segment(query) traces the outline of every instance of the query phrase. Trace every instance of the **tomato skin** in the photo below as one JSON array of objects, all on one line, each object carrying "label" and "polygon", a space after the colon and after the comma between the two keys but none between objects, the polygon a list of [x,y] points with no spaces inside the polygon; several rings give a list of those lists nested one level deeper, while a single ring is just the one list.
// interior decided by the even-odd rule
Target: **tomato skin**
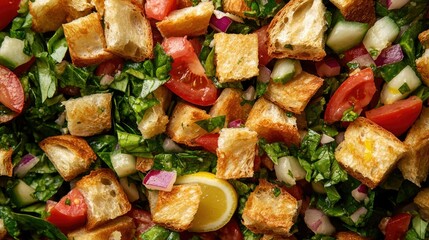
[{"label": "tomato skin", "polygon": [[124,60],[120,58],[114,58],[103,62],[97,66],[95,73],[96,76],[110,75],[112,76],[117,72],[121,70],[122,70],[124,64]]},{"label": "tomato skin", "polygon": [[169,13],[177,8],[177,4],[176,0],[146,0],[145,7],[145,12],[148,18],[152,18],[157,20],[161,20],[165,18]]},{"label": "tomato skin", "polygon": [[0,17],[1,15],[0,22],[0,31],[4,29],[18,14],[19,7],[21,0],[4,0],[0,1]]},{"label": "tomato skin", "polygon": [[87,217],[87,206],[84,198],[82,194],[76,189],[72,189],[68,194],[64,196],[61,200],[53,206],[48,205],[53,203],[47,203],[47,209],[51,208],[49,212],[50,214],[46,220],[50,222],[56,226],[64,232],[67,232],[82,226],[86,223]]},{"label": "tomato skin", "polygon": [[386,105],[366,112],[366,117],[392,133],[397,136],[399,136],[406,132],[412,125],[416,120],[420,114],[423,104],[422,100],[415,96],[405,99],[397,101],[392,104]]},{"label": "tomato skin", "polygon": [[340,86],[335,92],[329,101],[327,105],[326,110],[324,116],[324,120],[329,124],[340,121],[343,115],[344,111],[352,107],[355,112],[359,114],[365,106],[369,104],[373,96],[376,91],[376,87],[374,81],[374,77],[373,72],[371,68],[367,68],[362,70],[357,73],[350,76]]},{"label": "tomato skin", "polygon": [[132,218],[134,222],[137,227],[136,229],[135,236],[138,240],[140,237],[140,235],[150,228],[154,226],[156,224],[152,221],[151,214],[145,210],[137,209],[134,208],[126,214]]},{"label": "tomato skin", "polygon": [[262,27],[254,32],[255,33],[257,34],[258,40],[258,51],[259,65],[267,65],[272,59],[273,58],[269,56],[268,51],[268,43],[267,45],[268,38],[267,31],[268,25],[266,25]]},{"label": "tomato skin", "polygon": [[21,113],[24,107],[24,91],[21,83],[16,75],[6,67],[0,66],[0,102],[8,108],[13,111],[17,113]]},{"label": "tomato skin", "polygon": [[236,219],[233,217],[226,225],[217,231],[218,233],[219,239],[224,240],[242,240],[244,239],[243,235],[240,230],[239,226]]},{"label": "tomato skin", "polygon": [[196,139],[195,140],[196,144],[197,144],[203,148],[208,151],[216,154],[216,151],[218,147],[218,143],[219,135],[218,133],[210,133],[199,137]]},{"label": "tomato skin", "polygon": [[17,67],[13,70],[14,73],[19,76],[28,71],[31,66],[33,65],[36,60],[37,59],[33,56],[29,61]]},{"label": "tomato skin", "polygon": [[342,63],[345,65],[356,58],[360,56],[368,54],[368,52],[362,42],[361,44],[355,47],[344,52],[344,56],[342,59]]},{"label": "tomato skin", "polygon": [[407,230],[411,220],[411,214],[405,213],[400,213],[390,218],[390,219],[387,223],[385,230],[386,234],[385,235],[385,240],[397,240],[404,239]]}]

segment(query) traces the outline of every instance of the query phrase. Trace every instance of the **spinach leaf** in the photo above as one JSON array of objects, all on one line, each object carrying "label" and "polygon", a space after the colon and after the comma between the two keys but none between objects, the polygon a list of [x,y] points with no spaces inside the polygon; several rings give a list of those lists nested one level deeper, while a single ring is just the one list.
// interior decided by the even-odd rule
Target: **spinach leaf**
[{"label": "spinach leaf", "polygon": [[11,235],[13,238],[18,239],[18,237],[21,233],[18,223],[14,218],[13,213],[9,207],[0,205],[0,219],[3,219],[5,227],[9,235]]},{"label": "spinach leaf", "polygon": [[34,197],[41,201],[45,201],[49,199],[55,194],[56,194],[58,190],[61,186],[63,182],[63,178],[60,175],[56,174],[44,174],[28,173],[23,179],[24,183],[25,182],[35,190],[34,194],[33,192]]},{"label": "spinach leaf", "polygon": [[132,154],[136,156],[145,157],[152,157],[152,152],[159,152],[163,150],[162,145],[162,141],[159,136],[151,139],[145,139],[140,135],[125,132],[117,130],[118,143],[121,149],[128,153]]},{"label": "spinach leaf", "polygon": [[208,132],[211,132],[215,130],[216,129],[220,129],[224,127],[225,123],[225,115],[221,115],[223,116],[218,116],[203,120],[196,121],[195,123],[202,128]]},{"label": "spinach leaf", "polygon": [[145,98],[137,97],[130,96],[129,98],[128,96],[129,103],[134,112],[137,123],[141,123],[140,122],[144,116],[146,110],[156,105],[157,104],[159,104],[159,101],[157,99],[153,98]]},{"label": "spinach leaf", "polygon": [[[412,222],[412,229],[411,229],[407,232],[407,236],[406,239],[426,239],[427,228],[428,226],[428,222],[424,221],[419,215],[417,215],[413,217]],[[410,237],[409,234],[411,234],[415,237],[413,238],[408,238]],[[413,233],[413,234],[408,232],[412,231]]]},{"label": "spinach leaf", "polygon": [[38,235],[42,235],[47,237],[49,239],[54,239],[67,240],[67,238],[60,230],[50,223],[40,218],[35,217],[28,215],[16,213],[13,213],[13,217],[19,225],[19,226],[22,230],[31,231],[37,233]]},{"label": "spinach leaf", "polygon": [[346,122],[352,122],[358,118],[359,116],[359,114],[353,111],[354,109],[353,105],[351,108],[347,109],[343,112],[343,117],[342,115],[341,121]]},{"label": "spinach leaf", "polygon": [[388,10],[386,6],[381,3],[382,1],[378,0],[377,2],[376,0],[376,14],[380,16],[388,16],[394,20],[397,25],[401,27],[402,26],[409,24],[420,15],[424,13],[425,10],[429,3],[425,0],[415,0],[411,1],[401,8],[400,9],[392,10]]},{"label": "spinach leaf", "polygon": [[64,35],[64,31],[62,27],[61,26],[49,40],[48,39],[47,46],[48,52],[52,58],[53,59],[58,63],[60,63],[64,58],[68,49],[68,46]]},{"label": "spinach leaf", "polygon": [[160,239],[171,240],[180,240],[180,236],[179,233],[169,230],[158,225],[155,225],[143,233],[141,234],[140,239],[147,240],[156,240]]},{"label": "spinach leaf", "polygon": [[155,155],[153,169],[171,171],[176,171],[178,176],[194,173],[201,171],[206,171],[211,172],[215,169],[217,158],[214,154],[204,151],[184,151],[186,152],[174,153],[164,153]]},{"label": "spinach leaf", "polygon": [[403,33],[400,39],[399,43],[405,54],[408,58],[408,64],[414,67],[415,69],[416,52],[417,48],[417,44],[419,44],[419,42],[417,39],[418,35],[425,29],[425,26],[422,21],[416,21],[412,23],[411,23],[409,28]]},{"label": "spinach leaf", "polygon": [[37,78],[39,82],[40,89],[41,95],[41,102],[43,103],[48,98],[49,98],[53,97],[56,91],[57,85],[57,79],[53,70],[54,68],[54,64],[52,59],[45,54],[36,59],[37,71]]},{"label": "spinach leaf", "polygon": [[261,155],[265,152],[271,160],[273,163],[278,164],[278,160],[282,157],[289,156],[290,154],[288,147],[283,143],[281,142],[267,143],[265,139],[260,139],[258,145],[259,143],[260,150],[261,148],[260,155]]},{"label": "spinach leaf", "polygon": [[59,77],[60,81],[60,85],[61,87],[72,86],[82,88],[82,89],[86,87],[87,80],[88,80],[91,75],[91,70],[93,69],[83,68],[79,68],[69,63],[65,63],[65,65],[64,70]]},{"label": "spinach leaf", "polygon": [[273,17],[284,5],[283,1],[279,4],[274,0],[245,0],[246,4],[249,6],[250,10],[244,12],[245,16],[256,18],[260,18],[263,19]]}]

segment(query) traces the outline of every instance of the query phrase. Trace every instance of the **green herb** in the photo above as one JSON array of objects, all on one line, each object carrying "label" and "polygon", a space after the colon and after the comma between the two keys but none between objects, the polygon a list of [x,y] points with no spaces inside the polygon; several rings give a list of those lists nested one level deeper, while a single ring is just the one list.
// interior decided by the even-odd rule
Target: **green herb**
[{"label": "green herb", "polygon": [[376,11],[377,15],[384,16],[388,16],[394,20],[396,24],[400,27],[409,24],[415,20],[417,18],[418,18],[423,15],[424,12],[428,5],[428,1],[424,0],[413,0],[401,8],[396,10],[388,10],[387,7],[382,4],[381,1],[376,1]]},{"label": "green herb", "polygon": [[256,84],[256,98],[258,98],[264,95],[268,88],[268,83],[264,83],[264,82],[257,81]]},{"label": "green herb", "polygon": [[402,84],[398,89],[398,91],[402,94],[409,92],[411,90],[406,82]]},{"label": "green herb", "polygon": [[293,50],[293,45],[290,44],[286,44],[285,43],[284,48],[288,49]]},{"label": "green herb", "polygon": [[179,233],[171,231],[158,225],[156,225],[152,227],[148,229],[148,230],[141,234],[140,239],[149,240],[159,240],[163,239],[168,240],[180,240],[180,236]]},{"label": "green herb", "polygon": [[69,205],[70,207],[71,203],[71,200],[68,198],[66,198],[65,203],[65,205]]},{"label": "green herb", "polygon": [[164,153],[155,155],[153,169],[163,170],[168,171],[176,171],[178,176],[194,173],[201,171],[213,172],[216,165],[216,155],[205,151],[187,151],[179,153],[170,153],[166,154]]},{"label": "green herb", "polygon": [[284,3],[279,4],[274,0],[270,0],[266,1],[262,0],[245,0],[246,4],[248,5],[251,10],[249,11],[245,11],[244,14],[249,17],[259,18],[263,19],[273,17],[277,12],[279,10],[284,6]]},{"label": "green herb", "polygon": [[347,65],[348,66],[350,70],[354,70],[359,68],[360,67],[359,63],[355,62],[351,62],[347,63]]},{"label": "green herb", "polygon": [[195,123],[208,132],[211,132],[215,130],[216,129],[220,129],[224,127],[225,125],[225,115],[221,115],[223,116],[218,116],[204,120],[196,121]]},{"label": "green herb", "polygon": [[65,38],[63,28],[61,27],[59,28],[58,28],[54,35],[48,40],[47,45],[48,52],[52,58],[53,59],[58,63],[60,63],[64,58],[67,52],[68,48],[67,42]]},{"label": "green herb", "polygon": [[424,102],[428,99],[429,99],[429,87],[426,86],[422,84],[422,85],[419,86],[415,91],[415,95],[418,97]]},{"label": "green herb", "polygon": [[395,63],[386,65],[378,68],[378,71],[382,78],[387,82],[389,82],[404,69],[407,65],[404,61],[402,61]]},{"label": "green herb", "polygon": [[60,86],[63,87],[72,86],[82,88],[82,89],[86,87],[87,80],[88,80],[90,76],[90,72],[89,69],[83,68],[79,68],[69,63],[65,63],[65,67],[64,70],[59,77],[60,81]]},{"label": "green herb", "polygon": [[371,49],[370,48],[369,53],[371,56],[372,57],[378,56],[379,52],[379,51],[375,49]]},{"label": "green herb", "polygon": [[148,109],[156,105],[157,104],[159,104],[159,101],[157,99],[153,98],[152,99],[146,98],[137,97],[130,96],[129,98],[128,96],[129,103],[134,112],[137,123],[140,123],[143,118],[146,111]]},{"label": "green herb", "polygon": [[259,142],[259,146],[262,151],[259,151],[261,155],[264,151],[268,156],[273,162],[273,163],[278,164],[278,159],[282,157],[289,156],[290,153],[286,145],[282,142],[267,143],[265,139],[260,139]]},{"label": "green herb", "polygon": [[45,201],[49,199],[55,194],[56,194],[58,190],[61,186],[63,182],[64,181],[62,177],[56,173],[52,174],[44,173],[46,174],[28,173],[23,179],[26,183],[34,189],[35,189],[35,192],[33,193],[34,197],[41,201]]},{"label": "green herb", "polygon": [[273,193],[275,197],[278,197],[281,193],[281,192],[280,188],[276,187],[273,189]]},{"label": "green herb", "polygon": [[44,102],[48,98],[49,98],[53,97],[56,91],[57,85],[57,80],[55,74],[52,69],[53,69],[53,63],[52,59],[46,56],[42,56],[36,60],[37,70],[38,75],[37,76],[39,82],[41,94],[41,101]]},{"label": "green herb", "polygon": [[162,151],[162,141],[158,138],[149,139],[145,139],[140,135],[129,133],[122,131],[118,130],[117,133],[119,146],[120,146],[122,150],[133,155],[143,157],[152,157],[152,152],[158,152]]},{"label": "green herb", "polygon": [[343,113],[343,117],[342,115],[341,121],[346,122],[352,122],[358,118],[359,116],[359,114],[353,111],[354,109],[354,107],[350,107],[352,108],[346,109]]}]

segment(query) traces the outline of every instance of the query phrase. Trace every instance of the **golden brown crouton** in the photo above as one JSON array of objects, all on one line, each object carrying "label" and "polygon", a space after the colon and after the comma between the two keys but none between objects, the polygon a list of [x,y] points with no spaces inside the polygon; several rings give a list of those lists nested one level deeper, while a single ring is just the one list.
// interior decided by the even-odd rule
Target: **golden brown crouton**
[{"label": "golden brown crouton", "polygon": [[126,59],[130,59],[137,62],[140,62],[148,58],[153,58],[153,47],[152,30],[149,22],[145,17],[142,9],[131,1],[127,0],[104,0],[104,29],[107,47],[107,50]]},{"label": "golden brown crouton", "polygon": [[201,187],[197,184],[185,184],[181,185],[175,185],[170,192],[162,191],[149,191],[150,198],[149,196],[148,198],[150,202],[152,218],[155,223],[176,231],[183,231],[189,228],[198,208],[202,194]]},{"label": "golden brown crouton", "polygon": [[429,28],[428,30],[421,32],[418,36],[418,38],[420,42],[426,50],[426,48],[429,48]]},{"label": "golden brown crouton", "polygon": [[321,61],[326,54],[324,48],[324,33],[327,28],[325,17],[326,9],[321,0],[291,0],[277,13],[267,29],[268,35],[268,51],[269,55],[275,58],[293,58],[305,60]]},{"label": "golden brown crouton", "polygon": [[426,49],[424,54],[419,58],[416,61],[416,66],[417,70],[420,74],[423,82],[426,86],[429,86],[429,49]]},{"label": "golden brown crouton", "polygon": [[296,122],[296,118],[292,115],[288,116],[286,112],[276,105],[272,103],[264,98],[259,98],[254,105],[245,124],[245,126],[257,132],[259,136],[266,139],[267,141],[272,142],[283,141],[289,146],[294,145],[298,146],[300,142],[300,137],[297,126]]},{"label": "golden brown crouton", "polygon": [[238,34],[216,33],[214,37],[216,61],[216,75],[220,83],[239,81],[245,80],[258,75],[259,73],[258,62],[259,64],[258,55],[258,41],[257,34]]},{"label": "golden brown crouton", "polygon": [[217,99],[215,103],[210,110],[209,115],[213,117],[220,116],[225,116],[225,128],[228,124],[228,123],[234,120],[240,119],[244,122],[247,118],[250,111],[252,107],[251,105],[246,103],[242,104],[243,102],[243,91],[239,89],[225,88]]},{"label": "golden brown crouton", "polygon": [[37,32],[42,32],[42,33],[51,31],[55,31],[60,28],[63,23],[65,23],[67,14],[67,9],[62,5],[62,0],[37,0],[33,1],[28,1],[29,5],[29,11],[32,17],[32,29]]},{"label": "golden brown crouton", "polygon": [[90,0],[63,0],[62,4],[67,10],[67,19],[66,17],[67,22],[69,22],[84,16],[89,15],[92,11],[95,5],[91,4]]},{"label": "golden brown crouton", "polygon": [[193,6],[192,0],[178,0],[177,7],[178,5],[178,9],[180,9]]},{"label": "golden brown crouton", "polygon": [[318,90],[323,84],[324,80],[316,76],[305,72],[301,72],[301,73],[285,84],[280,83],[276,83],[272,81],[268,84],[268,88],[264,96],[269,100],[273,102],[285,110],[298,114],[302,113],[310,100]]},{"label": "golden brown crouton", "polygon": [[0,239],[4,239],[7,234],[7,231],[4,225],[4,223],[3,219],[0,219]]},{"label": "golden brown crouton", "polygon": [[247,128],[224,128],[220,131],[220,135],[218,141],[218,147],[216,151],[217,157],[218,157],[216,177],[226,179],[232,179],[249,177],[253,177],[254,171],[253,169],[257,143],[258,141],[257,133]]},{"label": "golden brown crouton", "polygon": [[65,38],[66,38],[73,64],[77,66],[85,66],[98,64],[114,57],[114,55],[105,50],[105,42],[104,33],[99,16],[96,12],[83,17],[79,18],[69,23],[63,24]]},{"label": "golden brown crouton", "polygon": [[213,3],[211,1],[207,2],[200,2],[197,6],[189,7],[184,8],[173,11],[164,19],[156,23],[158,29],[163,37],[172,37],[195,36],[199,36],[207,33],[207,28],[208,28],[210,19],[213,13],[214,9]]},{"label": "golden brown crouton", "polygon": [[199,137],[207,133],[208,132],[195,123],[196,121],[205,120],[211,117],[203,110],[183,102],[179,102],[175,107],[172,114],[171,118],[167,127],[167,134],[174,142],[185,144],[189,146],[196,146],[194,140]]},{"label": "golden brown crouton", "polygon": [[128,200],[126,195],[115,175],[110,169],[102,168],[91,172],[76,183],[76,187],[83,195],[88,208],[87,213],[87,220],[86,229],[90,230],[102,224],[119,216],[121,216],[128,212],[131,208],[131,204]]},{"label": "golden brown crouton", "polygon": [[348,231],[350,232],[337,232],[335,236],[337,240],[364,240],[368,239],[368,238],[360,236],[360,235],[354,232]]},{"label": "golden brown crouton", "polygon": [[243,0],[223,0],[222,3],[223,10],[228,13],[230,13],[244,18],[245,17],[246,17],[244,13],[245,11],[249,11],[251,10],[248,6],[246,2]]},{"label": "golden brown crouton", "polygon": [[420,186],[421,182],[425,181],[427,178],[429,170],[429,108],[424,107],[418,120],[414,124],[408,133],[404,142],[406,144],[409,146],[409,152],[402,158],[398,164],[398,167],[401,171],[405,179],[409,180],[418,186]]},{"label": "golden brown crouton", "polygon": [[13,149],[11,148],[9,149],[0,149],[0,176],[7,176],[12,177],[13,171],[12,159]]},{"label": "golden brown crouton", "polygon": [[335,158],[345,169],[349,174],[371,188],[375,188],[396,166],[396,164],[408,150],[406,145],[396,138],[393,134],[374,123],[368,119],[360,117],[350,124],[345,132],[344,141],[340,143],[335,152]]},{"label": "golden brown crouton", "polygon": [[134,236],[136,227],[132,218],[127,216],[121,216],[102,225],[98,227],[91,230],[88,230],[84,227],[80,229],[74,231],[67,234],[68,239],[79,240],[98,240],[102,239],[117,240],[130,240],[134,239]]},{"label": "golden brown crouton", "polygon": [[67,123],[68,129],[71,135],[80,136],[90,136],[98,134],[108,130],[111,128],[111,103],[112,93],[104,93],[100,94],[94,94],[74,99],[70,99],[62,103],[65,105]]},{"label": "golden brown crouton", "polygon": [[136,168],[138,171],[145,172],[149,171],[153,166],[154,162],[154,159],[152,158],[147,158],[137,157],[136,160]]},{"label": "golden brown crouton", "polygon": [[417,206],[419,210],[419,212],[421,216],[424,220],[429,221],[429,188],[424,188],[418,193],[414,199],[414,202]]},{"label": "golden brown crouton", "polygon": [[375,0],[330,0],[340,11],[344,18],[348,21],[362,22],[372,24],[376,21],[375,6]]},{"label": "golden brown crouton", "polygon": [[[243,224],[254,233],[270,234],[274,235],[291,236],[290,229],[294,224],[298,213],[299,207],[298,201],[285,190],[275,185],[268,182],[264,179],[260,179],[259,185],[256,188],[250,195],[245,205],[242,217],[243,217]],[[276,197],[276,191],[280,193]]]},{"label": "golden brown crouton", "polygon": [[53,136],[46,138],[39,143],[40,148],[44,151],[57,170],[64,179],[64,180],[69,181],[73,179],[80,174],[88,170],[92,162],[96,160],[97,156],[96,155],[85,139],[78,137],[70,135],[61,135],[57,136]]}]

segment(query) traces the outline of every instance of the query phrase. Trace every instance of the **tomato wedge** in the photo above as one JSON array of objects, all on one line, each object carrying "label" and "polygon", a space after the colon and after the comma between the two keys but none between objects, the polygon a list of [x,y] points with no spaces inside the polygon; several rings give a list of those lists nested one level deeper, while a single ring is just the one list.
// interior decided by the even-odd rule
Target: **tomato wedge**
[{"label": "tomato wedge", "polygon": [[412,96],[407,99],[397,101],[392,104],[386,105],[366,112],[366,117],[394,134],[394,135],[399,136],[406,132],[412,125],[418,117],[421,111],[423,104],[422,100],[416,96]]},{"label": "tomato wedge", "polygon": [[3,0],[1,1],[0,2],[0,31],[4,29],[18,14],[19,7],[21,0]]},{"label": "tomato wedge", "polygon": [[352,107],[353,107],[354,111],[360,114],[363,108],[369,104],[373,96],[376,91],[376,87],[374,81],[374,77],[373,72],[371,68],[367,68],[362,70],[357,73],[350,76],[340,86],[335,92],[329,101],[327,105],[324,117],[324,120],[329,124],[340,121],[343,115],[344,111]]},{"label": "tomato wedge", "polygon": [[175,0],[146,0],[145,7],[145,12],[148,18],[152,18],[157,20],[161,20],[165,18],[169,13],[177,8],[177,1]]},{"label": "tomato wedge", "polygon": [[132,218],[134,222],[137,227],[136,229],[135,236],[138,240],[140,237],[140,235],[156,224],[152,221],[151,215],[150,213],[144,210],[136,209],[134,208],[126,214]]},{"label": "tomato wedge", "polygon": [[202,147],[206,150],[215,154],[218,147],[218,143],[219,135],[218,133],[209,133],[211,134],[206,134],[195,139],[196,144],[197,144]]},{"label": "tomato wedge", "polygon": [[124,64],[124,60],[120,58],[114,58],[109,60],[108,60],[98,65],[95,71],[95,75],[97,76],[110,75],[112,76],[117,72],[121,70]]},{"label": "tomato wedge", "polygon": [[411,214],[405,213],[401,213],[392,217],[387,223],[385,230],[386,234],[385,235],[385,240],[397,240],[404,239],[407,230],[411,220]]},{"label": "tomato wedge", "polygon": [[46,220],[50,222],[56,226],[64,232],[67,232],[82,226],[86,223],[87,215],[87,206],[84,199],[83,195],[76,189],[72,189],[68,194],[63,197],[60,201],[53,206],[47,206],[48,210],[51,208],[49,212],[50,214]]},{"label": "tomato wedge", "polygon": [[259,65],[264,65],[264,66],[270,62],[272,58],[268,54],[268,43],[267,45],[268,38],[267,31],[268,25],[266,25],[255,31],[256,35],[257,33],[258,41],[258,51]]},{"label": "tomato wedge", "polygon": [[24,105],[24,92],[21,83],[16,75],[6,67],[0,66],[0,102],[5,106],[18,114],[22,112]]},{"label": "tomato wedge", "polygon": [[171,79],[164,85],[174,93],[183,99],[191,103],[201,106],[209,106],[214,104],[218,95],[217,89],[211,80],[205,75],[205,71],[200,62],[190,42],[186,38],[176,37],[172,37],[164,40],[162,45],[165,51],[168,55],[172,56],[173,60],[172,69],[170,72]]}]

